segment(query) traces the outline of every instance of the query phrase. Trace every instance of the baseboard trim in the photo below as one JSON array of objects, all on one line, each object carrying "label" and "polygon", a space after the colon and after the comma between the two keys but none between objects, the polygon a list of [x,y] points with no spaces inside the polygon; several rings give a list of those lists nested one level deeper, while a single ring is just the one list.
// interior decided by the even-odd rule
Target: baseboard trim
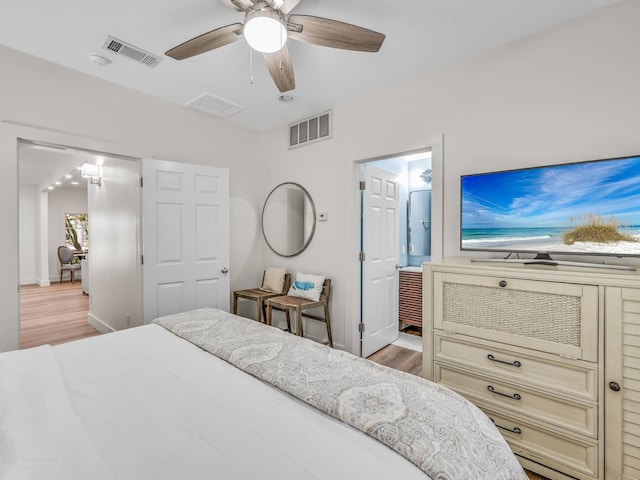
[{"label": "baseboard trim", "polygon": [[87,323],[103,334],[117,331],[112,327],[94,315],[90,311],[87,315]]}]

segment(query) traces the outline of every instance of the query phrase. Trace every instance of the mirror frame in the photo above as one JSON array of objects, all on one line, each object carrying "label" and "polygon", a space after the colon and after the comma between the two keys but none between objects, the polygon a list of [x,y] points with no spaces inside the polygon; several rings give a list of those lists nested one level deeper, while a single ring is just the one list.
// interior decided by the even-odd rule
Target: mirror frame
[{"label": "mirror frame", "polygon": [[[300,254],[308,247],[314,235],[317,221],[315,204],[309,192],[300,184],[293,182],[283,182],[272,189],[265,201],[263,205],[261,219],[261,226],[264,239],[271,250],[278,255],[284,257],[292,257]],[[264,226],[265,217],[265,210],[271,196],[281,187],[286,185],[291,185],[300,188],[311,205],[313,216],[313,221],[311,230],[309,235],[300,249],[290,254],[281,253],[274,248],[267,237]]]}]

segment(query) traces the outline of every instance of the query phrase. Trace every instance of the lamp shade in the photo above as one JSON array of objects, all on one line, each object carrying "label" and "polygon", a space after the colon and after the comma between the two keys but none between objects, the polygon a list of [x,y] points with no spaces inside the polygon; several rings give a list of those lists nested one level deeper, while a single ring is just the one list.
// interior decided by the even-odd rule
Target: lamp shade
[{"label": "lamp shade", "polygon": [[246,16],[244,26],[244,35],[249,45],[255,50],[264,53],[272,53],[280,50],[284,45],[288,36],[286,27],[281,16],[276,12],[268,8],[264,8],[251,11]]}]

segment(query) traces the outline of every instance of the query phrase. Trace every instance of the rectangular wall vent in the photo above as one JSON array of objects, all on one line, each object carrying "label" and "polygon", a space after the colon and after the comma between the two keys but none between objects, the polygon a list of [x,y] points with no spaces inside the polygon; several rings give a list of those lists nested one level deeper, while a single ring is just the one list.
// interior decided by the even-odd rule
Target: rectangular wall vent
[{"label": "rectangular wall vent", "polygon": [[332,137],[332,111],[330,110],[320,114],[289,125],[289,148],[295,148]]},{"label": "rectangular wall vent", "polygon": [[162,60],[162,58],[158,56],[125,42],[122,41],[110,36],[108,36],[102,46],[102,48],[126,57],[143,64],[154,69]]},{"label": "rectangular wall vent", "polygon": [[186,106],[220,118],[226,118],[244,109],[245,108],[234,103],[208,93],[204,93],[184,105]]}]

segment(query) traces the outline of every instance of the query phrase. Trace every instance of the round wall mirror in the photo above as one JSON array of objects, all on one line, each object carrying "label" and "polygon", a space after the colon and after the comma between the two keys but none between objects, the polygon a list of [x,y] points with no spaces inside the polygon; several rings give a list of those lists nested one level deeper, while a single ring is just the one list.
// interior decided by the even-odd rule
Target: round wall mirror
[{"label": "round wall mirror", "polygon": [[316,219],[315,207],[311,197],[305,188],[296,183],[286,182],[277,186],[271,191],[264,204],[262,215],[262,228],[264,237],[269,247],[278,255],[288,257],[298,255],[306,249],[314,234]]}]

